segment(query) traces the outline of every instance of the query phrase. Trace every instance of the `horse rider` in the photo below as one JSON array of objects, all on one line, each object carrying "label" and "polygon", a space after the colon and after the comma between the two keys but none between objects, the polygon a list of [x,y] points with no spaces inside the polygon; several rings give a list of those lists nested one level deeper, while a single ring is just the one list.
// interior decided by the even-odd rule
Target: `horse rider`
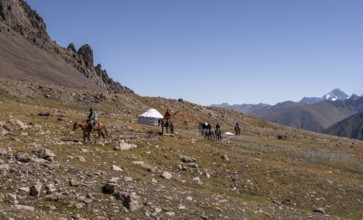
[{"label": "horse rider", "polygon": [[216,130],[220,130],[220,126],[218,122],[217,122],[216,126]]},{"label": "horse rider", "polygon": [[171,109],[167,109],[166,114],[165,112],[164,119],[165,119],[169,122],[170,122],[172,115],[171,111],[169,110]]},{"label": "horse rider", "polygon": [[88,110],[90,111],[88,117],[87,121],[90,126],[91,126],[91,127],[93,131],[93,128],[96,122],[96,113],[92,108],[92,107]]},{"label": "horse rider", "polygon": [[211,124],[210,124],[206,122],[205,123],[205,127],[208,131],[208,136],[211,132],[212,127]]}]

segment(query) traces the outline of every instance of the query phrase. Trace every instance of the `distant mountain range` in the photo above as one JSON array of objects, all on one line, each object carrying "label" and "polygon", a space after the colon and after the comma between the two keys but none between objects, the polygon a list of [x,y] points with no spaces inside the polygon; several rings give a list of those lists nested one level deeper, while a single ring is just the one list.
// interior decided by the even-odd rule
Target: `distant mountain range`
[{"label": "distant mountain range", "polygon": [[353,138],[363,139],[363,134],[360,134],[362,123],[356,123],[361,113],[363,113],[363,96],[360,97],[354,94],[350,97],[345,93],[339,89],[335,89],[321,97],[305,97],[298,102],[286,101],[272,106],[270,105],[261,103],[256,105],[251,104],[231,105],[224,103],[220,105],[212,105],[212,107],[221,107],[241,112],[280,124],[312,131]]}]

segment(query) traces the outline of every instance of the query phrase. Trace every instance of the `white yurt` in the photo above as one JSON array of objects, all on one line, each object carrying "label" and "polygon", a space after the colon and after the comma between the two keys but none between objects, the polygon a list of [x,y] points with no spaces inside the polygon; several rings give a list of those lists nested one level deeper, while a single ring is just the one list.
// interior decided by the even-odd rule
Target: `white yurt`
[{"label": "white yurt", "polygon": [[163,118],[163,117],[157,110],[153,109],[150,109],[138,116],[138,123],[141,124],[156,126],[158,126],[158,120]]}]

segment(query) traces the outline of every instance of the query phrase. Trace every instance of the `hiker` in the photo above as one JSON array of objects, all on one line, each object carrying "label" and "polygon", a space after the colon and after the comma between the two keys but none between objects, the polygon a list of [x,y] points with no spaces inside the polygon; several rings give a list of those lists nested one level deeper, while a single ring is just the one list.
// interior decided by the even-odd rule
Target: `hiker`
[{"label": "hiker", "polygon": [[240,135],[240,129],[238,121],[235,125],[235,133],[236,135]]},{"label": "hiker", "polygon": [[87,121],[90,126],[91,126],[91,127],[93,131],[93,128],[96,122],[96,113],[92,108],[92,106],[89,110],[90,112],[88,116],[88,117]]}]

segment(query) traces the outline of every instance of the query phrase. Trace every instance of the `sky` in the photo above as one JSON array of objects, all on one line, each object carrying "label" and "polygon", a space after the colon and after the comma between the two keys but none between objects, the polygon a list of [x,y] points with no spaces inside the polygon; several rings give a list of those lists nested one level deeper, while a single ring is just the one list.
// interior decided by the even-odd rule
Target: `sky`
[{"label": "sky", "polygon": [[25,0],[43,18],[47,26],[47,31],[51,38],[64,48],[73,42],[76,49],[88,43],[94,51],[94,65],[101,64],[111,78],[142,96],[162,97],[176,99],[180,98],[197,104],[206,105],[226,103],[233,104],[249,103],[254,104],[262,103],[275,104],[284,101],[298,101],[305,97],[320,97],[337,87],[349,95],[354,94],[363,95],[363,0],[101,0],[61,0],[57,1]]}]

